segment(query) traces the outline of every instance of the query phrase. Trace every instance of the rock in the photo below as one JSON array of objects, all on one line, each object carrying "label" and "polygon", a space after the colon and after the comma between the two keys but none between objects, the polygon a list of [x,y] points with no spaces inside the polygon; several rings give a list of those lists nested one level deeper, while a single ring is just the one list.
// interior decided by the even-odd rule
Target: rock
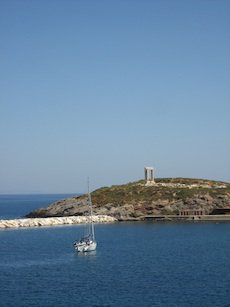
[{"label": "rock", "polygon": [[[165,215],[178,214],[179,210],[188,209],[204,210],[208,215],[213,209],[220,208],[230,208],[230,184],[221,182],[195,179],[172,178],[168,179],[160,179],[156,180],[156,184],[150,186],[146,186],[144,181],[140,181],[123,185],[108,187],[104,187],[95,191],[91,194],[93,205],[93,212],[97,215],[106,215],[125,220],[136,219],[150,215]],[[45,217],[84,216],[88,214],[88,209],[86,196],[84,195],[59,201],[45,208],[36,210],[28,214],[27,217]]]},{"label": "rock", "polygon": [[[88,223],[88,217],[84,216],[68,216],[68,217],[36,218],[15,219],[13,220],[0,220],[0,228],[10,228],[29,227],[53,226],[71,224],[83,224]],[[116,221],[117,220],[113,217],[104,215],[100,215],[96,216],[93,216],[93,222],[96,223],[111,223]]]}]

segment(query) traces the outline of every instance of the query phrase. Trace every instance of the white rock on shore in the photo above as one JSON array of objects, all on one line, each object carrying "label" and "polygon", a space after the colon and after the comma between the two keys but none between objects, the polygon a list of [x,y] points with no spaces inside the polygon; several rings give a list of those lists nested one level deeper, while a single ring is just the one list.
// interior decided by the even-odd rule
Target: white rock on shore
[{"label": "white rock on shore", "polygon": [[[0,229],[9,228],[30,227],[51,226],[63,225],[72,224],[83,224],[88,223],[88,217],[82,216],[69,216],[67,217],[61,217],[39,218],[28,218],[20,219],[4,220],[0,220]],[[98,216],[93,216],[93,222],[96,223],[111,223],[117,221],[114,217],[109,216],[105,215],[96,215]]]}]

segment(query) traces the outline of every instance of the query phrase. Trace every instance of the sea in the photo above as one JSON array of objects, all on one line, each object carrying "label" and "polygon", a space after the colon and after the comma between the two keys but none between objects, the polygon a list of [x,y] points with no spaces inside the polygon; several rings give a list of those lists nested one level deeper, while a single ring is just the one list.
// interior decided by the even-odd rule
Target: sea
[{"label": "sea", "polygon": [[[166,222],[121,222],[109,224],[95,224],[95,232],[98,245],[96,252],[84,254],[78,254],[74,251],[73,244],[74,240],[80,237],[84,229],[84,225],[76,225],[14,229],[0,229],[0,307],[27,306],[87,306],[103,307],[144,306],[217,306],[226,307],[230,305],[230,222],[188,222],[184,223]],[[56,200],[63,198],[68,195],[0,195],[0,218],[19,218],[37,207],[43,207]]]}]

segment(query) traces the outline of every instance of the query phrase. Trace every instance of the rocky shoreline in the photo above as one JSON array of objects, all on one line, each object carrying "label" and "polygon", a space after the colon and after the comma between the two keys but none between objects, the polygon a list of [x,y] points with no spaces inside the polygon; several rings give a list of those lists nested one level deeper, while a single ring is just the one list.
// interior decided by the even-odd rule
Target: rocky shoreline
[{"label": "rocky shoreline", "polygon": [[[38,218],[30,218],[18,219],[4,220],[0,220],[0,229],[12,228],[31,227],[43,227],[52,226],[65,225],[84,224],[88,223],[88,217],[84,216],[69,216],[67,217],[60,217]],[[104,215],[100,215],[96,216],[95,215],[92,217],[94,223],[112,223],[117,221],[117,219],[113,217]]]},{"label": "rocky shoreline", "polygon": [[[147,216],[155,216],[160,215],[171,216],[169,215],[178,216],[183,211],[191,212],[198,211],[202,212],[202,215],[212,215],[216,209],[223,209],[230,208],[230,184],[216,181],[197,179],[173,178],[157,179],[152,185],[147,185],[143,180],[121,185],[107,187],[103,187],[91,193],[93,205],[93,211],[95,215],[105,215],[113,217],[120,221],[139,220]],[[85,216],[88,214],[87,195],[82,195],[58,201],[50,205],[46,208],[40,208],[27,214],[26,218],[45,218],[52,217]]]},{"label": "rocky shoreline", "polygon": [[[117,219],[111,216],[101,215],[95,215],[91,218],[93,218],[93,223],[98,224],[102,223],[105,224],[117,222],[136,222],[145,221],[160,222],[158,221],[167,222],[192,222],[190,221],[197,222],[219,222],[230,221],[230,215],[209,215],[197,216],[191,215],[187,216],[169,215],[163,215],[145,216],[138,218]],[[66,217],[59,217],[37,218],[28,218],[18,219],[4,220],[0,220],[0,229],[17,228],[47,227],[56,226],[66,225],[87,224],[88,222],[88,217],[84,216],[70,216]]]}]

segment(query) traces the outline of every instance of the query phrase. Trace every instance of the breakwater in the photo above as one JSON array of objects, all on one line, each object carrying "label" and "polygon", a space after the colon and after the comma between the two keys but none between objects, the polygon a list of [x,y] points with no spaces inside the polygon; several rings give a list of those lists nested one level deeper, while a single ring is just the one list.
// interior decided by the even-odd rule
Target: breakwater
[{"label": "breakwater", "polygon": [[[66,217],[59,217],[37,218],[28,218],[18,219],[4,220],[0,220],[0,229],[10,228],[31,227],[53,226],[64,225],[83,224],[88,223],[88,217],[84,216],[70,216]],[[117,221],[116,218],[110,216],[104,215],[98,215],[92,217],[94,223],[111,223]]]}]

